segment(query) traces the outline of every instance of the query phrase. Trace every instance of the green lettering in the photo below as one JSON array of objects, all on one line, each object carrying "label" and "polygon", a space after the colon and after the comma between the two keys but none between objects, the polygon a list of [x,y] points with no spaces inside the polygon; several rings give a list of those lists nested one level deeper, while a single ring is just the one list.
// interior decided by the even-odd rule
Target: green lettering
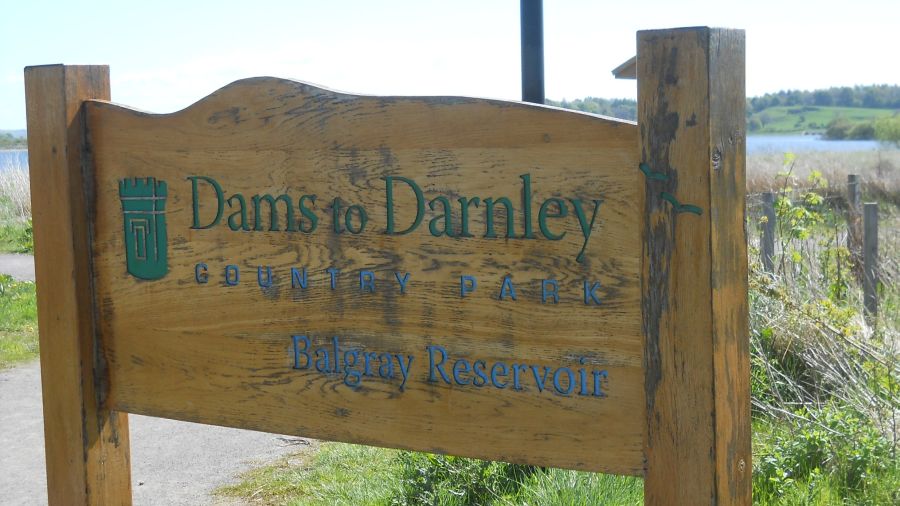
[{"label": "green lettering", "polygon": [[495,203],[503,204],[506,209],[506,224],[507,222],[506,237],[509,238],[514,237],[513,208],[509,198],[502,197],[497,199],[489,198],[484,199],[486,220],[486,231],[483,237],[488,238],[496,238],[497,236],[494,230],[494,209]]},{"label": "green lettering", "polygon": [[278,223],[278,217],[277,202],[281,201],[285,204],[286,208],[287,225],[285,230],[290,231],[295,230],[296,225],[295,220],[293,203],[289,196],[285,194],[279,195],[276,199],[268,194],[264,195],[255,195],[251,198],[254,209],[254,230],[259,231],[263,230],[261,215],[261,203],[264,201],[269,204],[270,218],[270,222],[269,231],[276,231],[280,230]]},{"label": "green lettering", "polygon": [[[421,190],[415,182],[407,178],[399,176],[387,176],[383,178],[386,183],[386,197],[387,219],[386,229],[385,233],[391,235],[404,235],[413,231],[420,225],[425,213],[425,200]],[[395,179],[408,185],[414,192],[417,202],[417,211],[415,220],[407,229],[397,232],[395,228],[393,192],[393,183]]]},{"label": "green lettering", "polygon": [[586,218],[580,199],[568,199],[573,203],[573,208],[577,217],[583,233],[584,242],[580,251],[576,258],[577,262],[582,263],[584,259],[584,253],[596,219],[600,206],[603,201],[598,199],[593,201],[594,205],[595,205],[590,223],[588,225]]},{"label": "green lettering", "polygon": [[[431,210],[435,210],[435,204],[438,203],[442,204],[444,213],[436,216],[429,221],[429,230],[432,236],[438,237],[442,235],[453,237],[452,226],[452,218],[450,208],[450,203],[447,197],[439,196],[429,202],[429,206]],[[443,229],[439,229],[438,225],[442,222],[443,220]]]},{"label": "green lettering", "polygon": [[[224,208],[224,200],[222,188],[216,180],[212,178],[204,176],[190,176],[186,178],[192,181],[192,196],[193,220],[192,229],[208,229],[218,224],[222,216]],[[205,226],[200,226],[199,209],[199,195],[198,180],[201,179],[210,184],[213,188],[216,194],[217,200],[217,212],[213,221]]]},{"label": "green lettering", "polygon": [[302,215],[309,221],[310,225],[304,228],[304,220],[301,219],[298,230],[305,233],[311,233],[315,231],[317,227],[318,219],[317,215],[312,210],[310,207],[306,206],[307,199],[311,204],[315,204],[316,195],[303,195],[299,200],[299,208]]},{"label": "green lettering", "polygon": [[531,181],[529,174],[520,175],[520,177],[523,181],[523,210],[524,230],[524,234],[523,238],[528,239],[533,239],[534,235],[532,230],[531,209],[532,200]]},{"label": "green lettering", "polygon": [[[247,217],[246,202],[242,194],[238,193],[228,198],[227,201],[229,208],[234,207],[233,200],[236,199],[238,203],[239,210],[231,214],[227,220],[229,228],[234,231],[241,230],[249,231],[250,229]],[[235,217],[240,219],[239,223],[235,221]]]},{"label": "green lettering", "polygon": [[469,233],[469,205],[474,203],[475,207],[479,207],[480,200],[477,196],[470,199],[464,197],[457,199],[461,206],[461,224],[460,237],[475,237]]},{"label": "green lettering", "polygon": [[[566,235],[566,231],[558,235],[552,233],[549,229],[546,222],[547,218],[561,218],[566,217],[568,213],[566,204],[563,199],[554,197],[544,201],[539,210],[539,227],[541,232],[547,239],[556,241],[561,239]],[[557,207],[557,212],[551,214],[551,210],[550,205],[555,203]]]}]

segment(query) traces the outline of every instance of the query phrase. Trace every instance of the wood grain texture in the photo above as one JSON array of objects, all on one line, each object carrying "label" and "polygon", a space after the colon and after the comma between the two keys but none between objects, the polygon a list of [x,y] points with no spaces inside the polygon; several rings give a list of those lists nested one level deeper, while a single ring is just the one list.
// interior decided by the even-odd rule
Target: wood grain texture
[{"label": "wood grain texture", "polygon": [[127,416],[107,410],[100,402],[104,371],[96,340],[92,299],[89,225],[82,176],[83,117],[81,107],[84,99],[109,99],[109,74],[106,66],[70,66],[55,65],[25,68],[29,154],[33,217],[45,442],[49,501],[50,505],[91,504],[130,504],[131,497]]},{"label": "wood grain texture", "polygon": [[[638,32],[637,69],[641,159],[652,171],[641,198],[644,211],[643,276],[647,421],[645,499],[646,504],[750,504],[749,374],[746,331],[747,291],[744,219],[743,32],[703,28]],[[697,206],[699,216],[682,206]]]},{"label": "wood grain texture", "polygon": [[717,503],[725,505],[750,505],[752,501],[750,362],[748,316],[748,269],[746,215],[745,47],[744,31],[715,29],[710,31],[710,162],[707,169],[710,173],[711,265],[713,332],[713,352],[715,412],[716,492]]},{"label": "wood grain texture", "polygon": [[[118,409],[143,414],[344,441],[510,461],[627,474],[643,473],[644,396],[641,351],[639,191],[643,182],[637,169],[637,130],[634,124],[540,106],[463,98],[352,97],[281,79],[258,78],[236,82],[175,115],[149,115],[99,101],[87,104],[95,189],[95,278],[103,342],[110,366],[110,403]],[[208,229],[193,229],[191,175],[218,180],[226,194],[289,196],[316,195],[317,230],[310,232],[230,230],[224,223]],[[514,206],[515,237],[505,238],[505,217],[496,214],[498,238],[486,238],[484,207],[470,209],[469,225],[473,237],[460,237],[460,208],[453,207],[453,238],[429,234],[430,208],[421,227],[406,235],[386,235],[385,176],[407,177],[420,185],[425,198],[508,198]],[[157,281],[140,281],[126,272],[119,179],[150,177],[167,182],[168,275]],[[559,394],[548,383],[541,392],[530,373],[523,373],[521,390],[430,381],[427,345],[444,346],[451,362],[458,358],[572,369],[605,370],[604,397]],[[293,369],[292,335],[307,334],[324,344],[339,335],[341,347],[414,356],[409,379],[401,392],[398,379],[364,378],[358,388],[347,387],[342,376]],[[522,203],[524,175],[528,173],[534,197],[533,234],[538,236],[538,206],[550,197],[603,201],[582,262],[575,261],[584,237],[570,200],[567,217],[552,220],[552,233],[567,234],[560,240],[526,239]],[[359,234],[333,232],[330,203],[334,197],[366,209],[369,225]],[[396,191],[397,224],[412,224],[416,203],[411,191],[400,185]],[[199,215],[206,224],[216,212],[211,187],[200,185]],[[542,279],[559,281],[559,304],[541,303]],[[600,282],[599,305],[584,303],[583,281]],[[308,268],[308,288],[291,287],[290,267]],[[273,268],[274,286],[262,289],[257,282],[258,266]],[[459,277],[476,276],[478,290],[461,299]],[[238,286],[225,286],[225,265],[237,265],[241,277]],[[375,273],[375,293],[360,291],[361,270]],[[518,298],[499,300],[506,275],[513,281]],[[209,283],[195,282],[195,265],[207,263]],[[394,272],[411,273],[405,294],[394,279]],[[329,266],[341,271],[331,290]]]}]

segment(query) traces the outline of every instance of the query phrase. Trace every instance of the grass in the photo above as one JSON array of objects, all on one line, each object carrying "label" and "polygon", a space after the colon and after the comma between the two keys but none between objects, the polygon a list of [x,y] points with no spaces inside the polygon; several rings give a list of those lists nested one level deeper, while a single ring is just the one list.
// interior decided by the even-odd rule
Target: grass
[{"label": "grass", "polygon": [[387,505],[427,504],[445,506],[462,506],[472,504],[489,504],[499,506],[534,504],[550,506],[634,505],[643,504],[643,482],[638,478],[551,469],[542,470],[527,467],[340,443],[315,443],[314,447],[245,474],[239,484],[220,488],[217,495],[244,499],[262,505]]},{"label": "grass", "polygon": [[643,481],[639,478],[551,469],[544,472],[536,473],[523,483],[515,499],[506,504],[562,506],[589,506],[598,505],[619,506],[643,504]]},{"label": "grass", "polygon": [[26,221],[11,220],[4,223],[0,221],[0,253],[18,253],[33,254],[33,235],[32,226],[30,220]]},{"label": "grass", "polygon": [[[9,367],[18,363],[36,358],[38,354],[38,344],[36,314],[36,300],[34,283],[17,281],[9,276],[0,274],[0,369]],[[29,181],[27,167],[16,165],[7,161],[7,165],[0,167],[0,253],[6,252],[29,253],[33,252]]]},{"label": "grass", "polygon": [[784,134],[808,132],[823,132],[831,121],[839,117],[844,118],[852,123],[869,122],[879,118],[893,116],[897,111],[886,109],[855,108],[847,107],[790,106],[789,106],[781,106],[777,107],[771,107],[752,115],[751,120],[758,119],[763,126],[757,130],[751,133],[756,134]]},{"label": "grass", "polygon": [[0,369],[6,368],[21,362],[36,358],[39,354],[37,330],[35,283],[15,281],[11,277],[0,274]]},{"label": "grass", "polygon": [[0,253],[33,253],[33,238],[31,225],[30,187],[29,176],[27,166],[19,165],[18,158],[12,161],[6,160],[4,166],[0,166]]},{"label": "grass", "polygon": [[313,447],[295,455],[282,459],[274,464],[253,470],[243,476],[239,484],[222,488],[217,491],[218,495],[249,499],[258,504],[277,505],[357,505],[361,504],[378,505],[390,505],[391,492],[399,486],[397,472],[399,451],[365,446],[336,443],[313,443]]}]

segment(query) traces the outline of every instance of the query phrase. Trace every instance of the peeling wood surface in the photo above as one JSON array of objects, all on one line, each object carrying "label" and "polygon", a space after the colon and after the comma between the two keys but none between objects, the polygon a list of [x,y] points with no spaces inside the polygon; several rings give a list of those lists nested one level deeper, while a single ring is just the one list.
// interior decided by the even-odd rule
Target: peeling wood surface
[{"label": "peeling wood surface", "polygon": [[[645,424],[641,325],[639,193],[644,183],[637,166],[638,133],[634,124],[536,106],[474,99],[365,97],[338,94],[293,81],[261,77],[232,84],[181,112],[154,116],[98,101],[87,106],[95,201],[95,280],[101,339],[110,370],[109,405],[135,413],[326,439],[623,474],[642,474]],[[191,175],[214,178],[227,194],[288,196],[314,195],[318,227],[314,232],[231,231],[224,222],[234,210],[226,206],[221,225],[193,230]],[[431,208],[418,229],[405,235],[386,235],[385,176],[401,176],[417,182],[427,200],[443,195],[455,204],[460,197],[508,198],[514,206],[515,238],[505,238],[506,221],[501,212],[494,218],[498,238],[487,238],[484,207],[469,210],[470,237],[433,237],[428,231]],[[126,273],[119,179],[150,177],[167,182],[168,275],[158,281],[142,281]],[[604,397],[560,394],[548,385],[540,393],[530,371],[523,373],[523,389],[464,386],[429,380],[429,344],[446,349],[449,371],[456,358],[572,369],[605,370]],[[347,387],[340,375],[293,369],[292,335],[308,335],[325,347],[338,335],[341,348],[414,357],[403,392],[398,379],[364,378],[358,388]],[[582,262],[575,259],[583,245],[583,231],[568,199],[568,217],[549,221],[552,234],[566,234],[562,240],[524,239],[523,178],[528,174],[534,201],[532,233],[537,236],[539,204],[552,197],[603,201]],[[364,207],[369,223],[361,234],[333,233],[332,198]],[[411,190],[395,186],[397,229],[414,222],[416,203]],[[203,185],[198,214],[207,223],[216,212],[211,187]],[[559,285],[559,304],[541,303],[542,279],[555,279]],[[584,303],[583,281],[599,281],[599,305]],[[291,287],[290,267],[308,270],[308,288]],[[375,293],[360,290],[360,270],[374,272]],[[460,298],[462,275],[477,277],[477,290]],[[260,288],[257,267],[272,268],[274,286]],[[226,264],[240,268],[240,284],[225,287]],[[506,275],[514,284],[517,300],[499,298]],[[209,283],[196,283],[195,265],[207,264]],[[393,273],[410,273],[407,290],[402,294]],[[453,207],[453,234],[460,235],[460,208]],[[332,291],[327,267],[341,270]]]},{"label": "peeling wood surface", "polygon": [[[643,275],[647,421],[645,497],[646,504],[750,504],[750,449],[746,247],[744,231],[744,59],[742,31],[699,28],[639,32],[637,68],[641,159],[659,177],[649,178],[641,200],[644,211]],[[686,213],[685,204],[698,207],[702,214]]]}]

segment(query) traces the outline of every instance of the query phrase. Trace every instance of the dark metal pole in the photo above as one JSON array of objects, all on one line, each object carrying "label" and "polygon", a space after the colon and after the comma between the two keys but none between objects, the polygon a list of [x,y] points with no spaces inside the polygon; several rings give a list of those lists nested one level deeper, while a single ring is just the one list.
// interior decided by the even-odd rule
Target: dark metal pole
[{"label": "dark metal pole", "polygon": [[522,95],[522,101],[542,104],[545,103],[544,86],[543,23],[542,0],[520,0],[521,28]]}]

